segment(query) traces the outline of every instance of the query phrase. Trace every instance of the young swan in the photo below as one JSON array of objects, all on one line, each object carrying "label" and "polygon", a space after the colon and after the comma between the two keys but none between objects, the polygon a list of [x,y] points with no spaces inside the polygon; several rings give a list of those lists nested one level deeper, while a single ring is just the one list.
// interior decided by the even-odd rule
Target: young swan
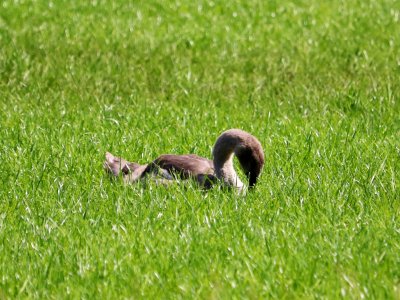
[{"label": "young swan", "polygon": [[105,170],[112,175],[117,176],[121,174],[126,182],[135,182],[147,176],[157,176],[162,179],[156,179],[163,183],[167,183],[177,177],[183,179],[193,178],[202,186],[206,188],[211,188],[213,184],[219,180],[223,182],[226,186],[236,188],[239,193],[243,192],[245,188],[243,183],[238,176],[233,165],[233,158],[235,154],[242,168],[248,179],[249,188],[254,187],[261,172],[264,164],[264,155],[262,147],[260,143],[255,137],[248,133],[239,129],[231,129],[224,132],[220,135],[215,143],[213,150],[213,160],[211,160],[191,154],[187,155],[174,155],[170,154],[162,155],[152,162],[148,164],[144,165],[129,162],[121,158],[113,156],[111,153],[106,152],[106,160],[104,163]]}]

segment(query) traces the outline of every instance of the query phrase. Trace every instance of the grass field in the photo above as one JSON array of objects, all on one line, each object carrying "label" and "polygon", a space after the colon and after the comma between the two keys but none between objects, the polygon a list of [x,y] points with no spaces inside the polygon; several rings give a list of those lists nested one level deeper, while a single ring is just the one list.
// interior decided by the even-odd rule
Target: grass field
[{"label": "grass field", "polygon": [[[301,298],[400,299],[400,2],[393,0],[371,1],[356,0],[340,1],[185,1],[47,1],[1,0],[0,8],[0,299],[56,299],[191,298],[214,299]],[[216,188],[208,192],[199,191],[191,182],[166,188],[161,186],[126,186],[105,176],[102,167],[105,150],[143,164],[163,153],[193,153],[211,158],[212,145],[220,133],[229,128],[241,128],[256,135],[264,146],[266,165],[256,190],[244,197]]]}]

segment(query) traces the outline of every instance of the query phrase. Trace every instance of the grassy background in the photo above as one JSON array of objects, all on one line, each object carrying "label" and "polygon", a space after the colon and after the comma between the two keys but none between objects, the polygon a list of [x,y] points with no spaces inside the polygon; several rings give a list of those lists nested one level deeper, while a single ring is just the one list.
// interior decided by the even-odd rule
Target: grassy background
[{"label": "grassy background", "polygon": [[[1,0],[0,8],[0,298],[204,298],[208,299],[257,298],[400,298],[400,161],[400,2],[394,0],[368,1],[357,0],[324,2],[320,1],[151,1],[47,1]],[[133,161],[148,162],[161,153],[194,153],[210,158],[213,143],[221,131],[236,127],[249,131],[260,139],[266,152],[266,165],[257,190],[243,198],[215,189],[207,193],[199,191],[191,185],[164,187],[124,186],[105,177],[101,166],[106,149]]]}]

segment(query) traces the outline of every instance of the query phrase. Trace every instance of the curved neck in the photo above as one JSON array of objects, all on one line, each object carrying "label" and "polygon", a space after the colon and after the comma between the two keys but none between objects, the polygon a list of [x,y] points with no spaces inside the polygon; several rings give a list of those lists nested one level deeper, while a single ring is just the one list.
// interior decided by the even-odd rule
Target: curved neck
[{"label": "curved neck", "polygon": [[242,191],[244,185],[237,175],[233,165],[233,156],[236,155],[244,172],[249,180],[249,187],[253,187],[255,184],[264,164],[264,155],[262,147],[259,141],[255,137],[248,133],[239,129],[231,129],[222,133],[218,138],[213,149],[213,162],[216,176],[220,179],[227,185],[235,187],[241,191]]},{"label": "curved neck", "polygon": [[244,186],[243,182],[239,178],[234,168],[233,163],[234,151],[227,152],[223,152],[222,155],[214,154],[214,165],[216,176],[224,181],[225,185],[232,186],[240,190],[242,190]]}]

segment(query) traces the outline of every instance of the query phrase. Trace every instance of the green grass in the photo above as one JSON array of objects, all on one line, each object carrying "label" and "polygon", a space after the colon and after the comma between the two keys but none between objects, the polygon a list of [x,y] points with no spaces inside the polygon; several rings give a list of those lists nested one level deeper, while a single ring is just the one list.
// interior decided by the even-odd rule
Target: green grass
[{"label": "green grass", "polygon": [[[393,0],[371,1],[165,1],[47,1],[1,0],[0,9],[0,298],[69,298],[73,299],[158,298],[249,299],[262,298],[345,298],[400,299],[400,39],[400,2]],[[188,184],[168,188],[151,185],[145,188],[110,181],[103,173],[102,166],[105,150],[143,164],[163,153],[191,153],[211,157],[212,145],[219,134],[229,128],[240,128],[255,134],[264,146],[266,163],[258,188],[243,198],[217,188],[205,193]]]}]

